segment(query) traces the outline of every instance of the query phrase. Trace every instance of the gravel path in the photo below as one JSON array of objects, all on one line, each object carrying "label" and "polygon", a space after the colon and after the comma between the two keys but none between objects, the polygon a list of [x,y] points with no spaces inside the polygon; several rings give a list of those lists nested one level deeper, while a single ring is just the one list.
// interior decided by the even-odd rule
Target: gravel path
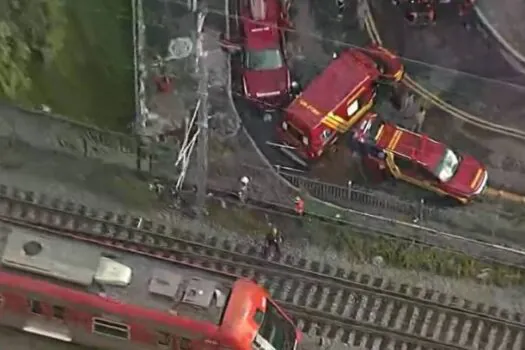
[{"label": "gravel path", "polygon": [[478,0],[477,5],[495,28],[511,45],[523,55],[525,54],[525,26],[523,22],[523,19],[525,15],[525,3],[521,0],[499,0],[496,2],[489,0]]},{"label": "gravel path", "polygon": [[4,350],[90,350],[90,349],[80,346],[63,342],[56,341],[42,337],[7,328],[0,327],[0,349]]}]

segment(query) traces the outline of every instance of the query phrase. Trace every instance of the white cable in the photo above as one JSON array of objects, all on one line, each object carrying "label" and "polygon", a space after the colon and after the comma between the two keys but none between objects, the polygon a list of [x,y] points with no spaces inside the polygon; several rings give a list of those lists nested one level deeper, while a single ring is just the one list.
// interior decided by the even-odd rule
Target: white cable
[{"label": "white cable", "polygon": [[178,157],[175,163],[176,168],[180,163],[185,155],[186,152],[188,148],[188,142],[192,128],[195,122],[201,102],[200,98],[197,102],[196,107],[191,120],[186,126],[185,137],[184,135],[184,140],[181,146],[181,150],[179,152]]},{"label": "white cable", "polygon": [[187,171],[190,163],[191,155],[192,153],[197,140],[197,138],[200,132],[200,127],[195,133],[192,138],[188,145],[188,149],[187,153],[182,160],[182,168],[181,173],[178,178],[177,180],[176,187],[177,192],[181,189],[184,182]]}]

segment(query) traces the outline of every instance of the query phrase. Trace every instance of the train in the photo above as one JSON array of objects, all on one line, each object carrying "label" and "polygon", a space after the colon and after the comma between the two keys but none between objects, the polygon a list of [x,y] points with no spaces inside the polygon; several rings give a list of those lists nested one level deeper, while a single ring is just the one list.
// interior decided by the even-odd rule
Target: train
[{"label": "train", "polygon": [[106,349],[149,350],[295,350],[302,336],[291,319],[272,299],[268,291],[253,281],[166,261],[150,256],[140,255],[16,226],[9,226],[0,231],[0,325],[16,328],[34,334],[90,347]]}]

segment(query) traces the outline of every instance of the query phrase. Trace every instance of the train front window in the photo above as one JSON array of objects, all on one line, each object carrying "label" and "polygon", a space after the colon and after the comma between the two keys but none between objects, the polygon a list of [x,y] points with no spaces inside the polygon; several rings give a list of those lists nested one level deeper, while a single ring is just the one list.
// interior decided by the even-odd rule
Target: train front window
[{"label": "train front window", "polygon": [[440,181],[444,182],[448,182],[455,174],[459,165],[460,159],[453,151],[447,148],[444,155],[442,159],[434,171],[434,175],[437,176]]},{"label": "train front window", "polygon": [[296,331],[294,325],[285,318],[274,305],[269,302],[268,301],[265,315],[254,342],[253,350],[293,350],[295,345]]}]

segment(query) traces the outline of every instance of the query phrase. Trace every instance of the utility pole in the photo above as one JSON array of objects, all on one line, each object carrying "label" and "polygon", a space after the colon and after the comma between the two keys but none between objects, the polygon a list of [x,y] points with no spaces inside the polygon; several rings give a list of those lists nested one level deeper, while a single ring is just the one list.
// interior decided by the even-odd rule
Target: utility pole
[{"label": "utility pole", "polygon": [[207,53],[204,49],[204,38],[203,27],[207,11],[204,7],[197,15],[197,40],[196,51],[198,63],[197,66],[197,72],[200,77],[198,91],[200,101],[197,122],[199,132],[197,142],[197,175],[196,181],[197,185],[196,202],[197,216],[201,217],[205,209],[205,204],[207,193],[208,161],[208,71],[206,63],[206,59]]}]

